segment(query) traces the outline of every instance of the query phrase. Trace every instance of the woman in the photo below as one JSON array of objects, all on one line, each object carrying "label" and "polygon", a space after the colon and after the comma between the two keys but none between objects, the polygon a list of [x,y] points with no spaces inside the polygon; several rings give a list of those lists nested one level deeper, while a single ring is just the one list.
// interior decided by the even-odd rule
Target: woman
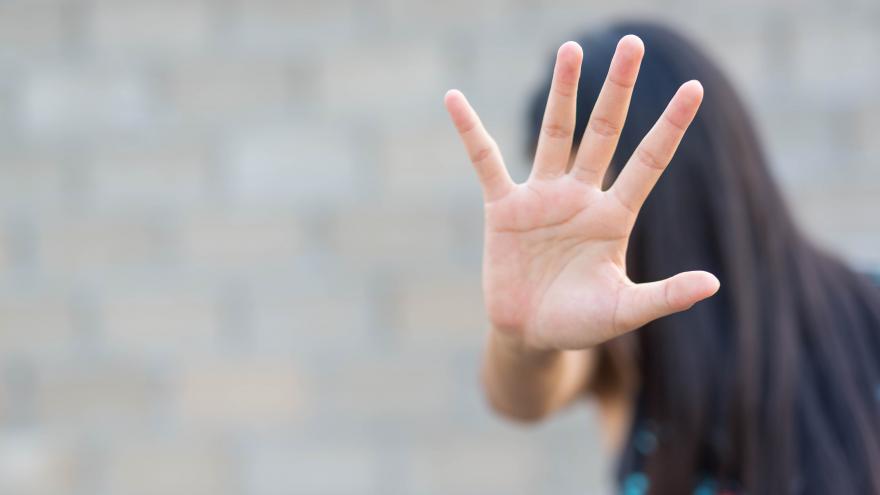
[{"label": "woman", "polygon": [[[697,48],[671,31],[652,25],[622,25],[583,40],[589,54],[585,63],[580,45],[570,42],[560,47],[547,98],[538,97],[532,114],[537,136],[532,173],[526,183],[516,185],[508,175],[498,149],[462,95],[449,91],[445,103],[476,169],[485,197],[484,299],[491,326],[484,366],[485,391],[491,404],[501,413],[524,420],[539,420],[587,394],[598,398],[608,438],[620,454],[620,484],[624,494],[880,494],[880,292],[867,280],[809,242],[795,226],[768,172],[763,152],[743,106],[725,77]],[[632,92],[641,66],[639,90]],[[642,64],[645,44],[651,50]]]}]

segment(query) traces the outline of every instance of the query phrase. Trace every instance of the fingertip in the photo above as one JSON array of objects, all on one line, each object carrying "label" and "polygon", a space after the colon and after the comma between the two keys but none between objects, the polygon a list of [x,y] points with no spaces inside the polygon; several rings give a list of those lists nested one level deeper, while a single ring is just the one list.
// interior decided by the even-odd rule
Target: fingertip
[{"label": "fingertip", "polygon": [[713,274],[708,272],[702,271],[694,272],[701,276],[706,290],[706,297],[712,296],[719,291],[720,287],[720,280]]},{"label": "fingertip", "polygon": [[571,51],[573,53],[583,52],[582,48],[578,42],[569,40],[571,41],[567,41],[560,46],[559,53],[567,52]]},{"label": "fingertip", "polygon": [[634,34],[628,34],[621,38],[618,44],[618,49],[630,52],[637,55],[643,54],[645,50],[644,44],[640,37]]},{"label": "fingertip", "polygon": [[456,100],[459,100],[463,98],[463,94],[457,89],[449,89],[444,96],[444,103],[447,107]]},{"label": "fingertip", "polygon": [[557,59],[561,61],[573,60],[578,61],[582,59],[583,55],[583,50],[579,43],[572,41],[567,41],[561,45],[557,53]]},{"label": "fingertip", "polygon": [[635,84],[644,54],[644,45],[639,37],[630,34],[623,37],[619,41],[609,69],[608,78],[619,84],[627,87],[631,87]]},{"label": "fingertip", "polygon": [[704,93],[704,89],[700,81],[696,80],[690,80],[681,85],[681,91],[691,96],[696,99],[701,100]]},{"label": "fingertip", "polygon": [[684,83],[683,86],[693,87],[697,90],[702,91],[703,87],[700,81],[696,79],[692,79]]},{"label": "fingertip", "polygon": [[466,98],[461,91],[455,89],[451,89],[445,94],[444,101],[444,105],[457,127],[463,125],[467,120],[468,111],[469,105]]},{"label": "fingertip", "polygon": [[685,129],[689,126],[698,111],[703,99],[703,88],[700,82],[696,80],[693,80],[683,83],[670,103],[668,116],[671,121],[680,128]]},{"label": "fingertip", "polygon": [[677,310],[683,310],[691,307],[698,302],[714,295],[720,289],[720,282],[713,274],[703,271],[692,271],[679,274],[670,279],[671,285],[667,295],[667,301],[671,307]]},{"label": "fingertip", "polygon": [[457,130],[460,132],[467,126],[468,118],[468,114],[466,100],[463,94],[458,89],[451,89],[444,95],[444,105],[449,116]]},{"label": "fingertip", "polygon": [[[580,70],[583,57],[583,52],[579,44],[573,41],[569,41],[560,46],[557,56],[556,65],[554,71],[554,86],[558,88],[561,87],[568,87],[576,84],[580,76]],[[565,94],[575,89],[570,88],[565,91]]]}]

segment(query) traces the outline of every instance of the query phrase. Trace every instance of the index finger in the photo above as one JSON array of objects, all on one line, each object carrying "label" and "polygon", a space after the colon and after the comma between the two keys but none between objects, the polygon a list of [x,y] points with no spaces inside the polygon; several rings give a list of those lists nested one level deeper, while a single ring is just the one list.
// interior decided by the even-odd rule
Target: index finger
[{"label": "index finger", "polygon": [[576,122],[576,110],[577,90],[584,50],[575,42],[566,42],[559,48],[547,102],[536,149],[534,167],[531,175],[543,178],[554,178],[565,173],[572,150],[573,135]]}]

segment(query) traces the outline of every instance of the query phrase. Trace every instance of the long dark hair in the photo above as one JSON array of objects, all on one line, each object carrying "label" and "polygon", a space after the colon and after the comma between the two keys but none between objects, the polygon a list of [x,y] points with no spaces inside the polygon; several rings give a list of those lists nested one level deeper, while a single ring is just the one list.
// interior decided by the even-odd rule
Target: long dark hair
[{"label": "long dark hair", "polygon": [[[659,320],[602,347],[599,382],[620,382],[627,369],[635,369],[638,398],[637,416],[657,424],[656,448],[645,457],[643,468],[650,481],[650,494],[689,494],[703,474],[738,485],[750,495],[789,494],[880,494],[880,292],[873,284],[809,242],[796,227],[767,168],[765,155],[743,104],[722,72],[693,44],[671,30],[652,24],[621,24],[582,39],[585,56],[578,96],[576,138],[581,138],[617,42],[625,34],[634,33],[645,41],[646,53],[619,146],[608,173],[616,174],[658,117],[678,86],[691,78],[702,81],[706,96],[678,151],[639,215],[628,251],[628,273],[635,282],[663,279],[685,270],[706,269],[721,280],[720,293],[688,311]],[[537,136],[549,83],[538,91],[529,114],[529,134]]]}]

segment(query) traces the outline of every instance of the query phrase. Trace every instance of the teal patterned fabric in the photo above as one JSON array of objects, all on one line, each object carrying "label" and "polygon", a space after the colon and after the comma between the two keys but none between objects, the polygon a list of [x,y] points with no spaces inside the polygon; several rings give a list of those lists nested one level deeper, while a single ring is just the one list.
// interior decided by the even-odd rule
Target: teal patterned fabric
[{"label": "teal patterned fabric", "polygon": [[[648,478],[644,473],[638,472],[634,472],[627,476],[622,483],[620,495],[643,495],[647,494],[650,483]],[[719,492],[715,481],[711,479],[705,479],[693,490],[693,495],[733,495],[733,491],[725,491]]]},{"label": "teal patterned fabric", "polygon": [[647,477],[644,473],[636,472],[627,476],[621,487],[621,495],[645,495],[649,486],[649,482]]}]

